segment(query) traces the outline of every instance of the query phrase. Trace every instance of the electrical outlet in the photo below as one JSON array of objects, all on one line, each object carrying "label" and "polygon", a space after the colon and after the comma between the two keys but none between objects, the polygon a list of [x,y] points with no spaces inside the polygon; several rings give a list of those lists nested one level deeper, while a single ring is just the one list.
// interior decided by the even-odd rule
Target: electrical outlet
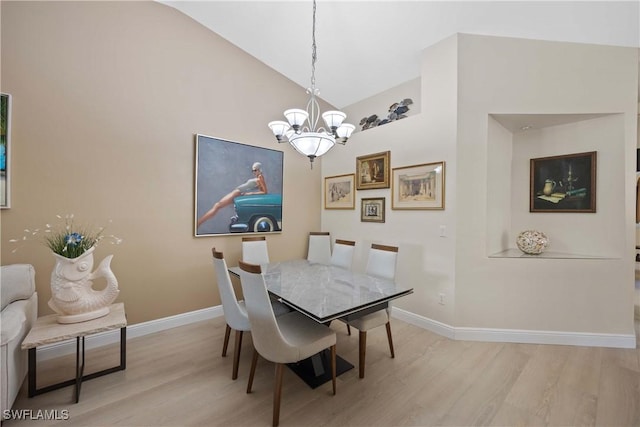
[{"label": "electrical outlet", "polygon": [[441,305],[445,305],[445,294],[443,293],[439,293],[438,303]]}]

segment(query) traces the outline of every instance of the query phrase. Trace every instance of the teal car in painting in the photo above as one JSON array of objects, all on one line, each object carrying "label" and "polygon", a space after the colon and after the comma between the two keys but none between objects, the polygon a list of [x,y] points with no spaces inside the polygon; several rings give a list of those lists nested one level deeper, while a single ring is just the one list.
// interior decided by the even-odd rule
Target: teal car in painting
[{"label": "teal car in painting", "polygon": [[229,226],[230,232],[264,232],[281,231],[282,223],[282,196],[279,194],[260,194],[256,195],[237,196],[234,200],[235,215],[231,218],[231,222]]}]

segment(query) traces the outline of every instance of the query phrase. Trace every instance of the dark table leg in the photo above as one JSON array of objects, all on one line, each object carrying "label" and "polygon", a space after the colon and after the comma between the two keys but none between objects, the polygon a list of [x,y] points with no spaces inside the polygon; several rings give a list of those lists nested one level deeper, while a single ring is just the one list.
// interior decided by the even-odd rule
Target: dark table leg
[{"label": "dark table leg", "polygon": [[76,337],[76,375],[74,379],[69,380],[43,387],[39,389],[36,386],[36,367],[37,361],[36,352],[36,348],[30,348],[28,351],[28,395],[30,398],[47,392],[74,385],[75,403],[79,402],[80,391],[82,382],[88,380],[126,369],[126,327],[120,328],[120,364],[117,366],[86,375],[84,375],[85,357],[85,337]]}]

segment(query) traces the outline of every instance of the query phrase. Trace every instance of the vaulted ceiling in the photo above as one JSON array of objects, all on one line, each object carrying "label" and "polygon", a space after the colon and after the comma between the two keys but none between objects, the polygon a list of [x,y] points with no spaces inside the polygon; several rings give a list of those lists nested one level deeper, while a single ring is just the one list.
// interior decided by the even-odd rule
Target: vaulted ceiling
[{"label": "vaulted ceiling", "polygon": [[[422,50],[454,33],[466,33],[634,47],[640,47],[640,1],[447,1],[378,1],[318,0],[316,32],[318,60],[316,66],[316,84],[323,99],[340,109],[419,76]],[[162,2],[186,14],[303,87],[309,87],[311,74],[312,0],[266,1],[166,1]]]}]

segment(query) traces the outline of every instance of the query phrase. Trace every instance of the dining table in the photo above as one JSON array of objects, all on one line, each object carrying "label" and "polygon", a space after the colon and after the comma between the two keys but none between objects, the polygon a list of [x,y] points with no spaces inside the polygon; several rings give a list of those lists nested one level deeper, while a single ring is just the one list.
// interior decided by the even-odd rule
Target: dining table
[{"label": "dining table", "polygon": [[[312,262],[304,259],[270,262],[261,266],[267,289],[271,297],[316,321],[328,326],[331,321],[339,319],[345,321],[351,320],[379,310],[388,308],[390,301],[413,293],[413,288],[406,287],[391,280],[335,266]],[[290,364],[289,368],[301,377],[310,387],[314,388],[331,379],[327,355],[321,353],[296,364]],[[352,368],[354,365],[337,355],[337,376]],[[228,267],[229,274],[240,278],[240,267]]]}]

